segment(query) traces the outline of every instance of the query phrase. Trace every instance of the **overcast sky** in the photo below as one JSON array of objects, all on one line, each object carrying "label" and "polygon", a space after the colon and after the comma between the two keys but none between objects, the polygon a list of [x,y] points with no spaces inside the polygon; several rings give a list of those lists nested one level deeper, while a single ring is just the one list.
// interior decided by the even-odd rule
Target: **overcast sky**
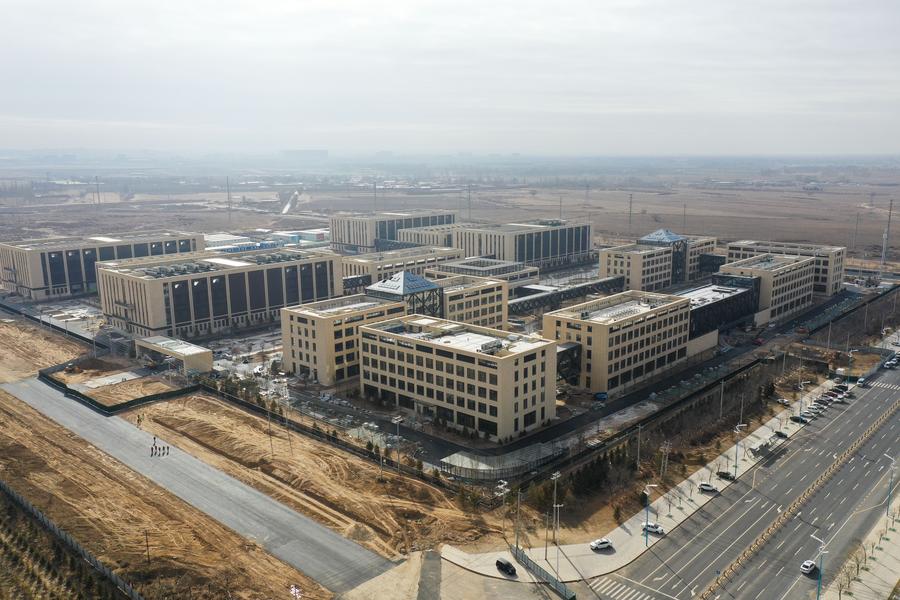
[{"label": "overcast sky", "polygon": [[253,152],[322,147],[336,154],[374,151],[634,155],[689,154],[900,153],[900,3],[896,0],[701,0],[473,1],[225,0],[3,0],[0,36],[0,148],[68,147]]}]

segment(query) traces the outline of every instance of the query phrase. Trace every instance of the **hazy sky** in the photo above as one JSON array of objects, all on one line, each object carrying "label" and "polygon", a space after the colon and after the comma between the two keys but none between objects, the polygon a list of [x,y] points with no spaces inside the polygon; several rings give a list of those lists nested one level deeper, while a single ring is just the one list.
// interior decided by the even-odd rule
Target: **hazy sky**
[{"label": "hazy sky", "polygon": [[900,0],[708,0],[468,1],[224,0],[3,0],[0,4],[0,148],[70,147],[252,152],[297,148],[325,148],[337,153],[389,150],[397,152],[513,152],[551,154],[671,154],[900,153]]}]

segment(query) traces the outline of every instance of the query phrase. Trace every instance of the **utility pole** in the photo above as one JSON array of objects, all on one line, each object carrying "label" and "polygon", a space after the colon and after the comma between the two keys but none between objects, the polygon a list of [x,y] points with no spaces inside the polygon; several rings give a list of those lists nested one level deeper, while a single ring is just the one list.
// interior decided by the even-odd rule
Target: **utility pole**
[{"label": "utility pole", "polygon": [[682,230],[682,234],[686,233],[686,203],[684,203],[683,206],[683,215]]},{"label": "utility pole", "polygon": [[148,565],[150,564],[150,560],[149,539],[149,534],[147,530],[145,530],[145,537],[146,549],[147,561]]},{"label": "utility pole", "polygon": [[471,185],[470,182],[467,186],[467,199],[468,221],[471,222],[472,218],[472,212],[471,189]]},{"label": "utility pole", "polygon": [[556,529],[556,516],[555,508],[557,504],[557,481],[560,476],[560,472],[558,471],[551,474],[551,482],[552,480],[554,485],[553,494],[554,518],[554,543],[558,544]]},{"label": "utility pole", "polygon": [[230,182],[228,176],[226,176],[226,189],[227,201],[228,221],[230,227],[232,223],[232,200],[230,192]]},{"label": "utility pole", "polygon": [[516,520],[515,527],[515,546],[518,551],[519,545],[519,516],[521,496],[521,489],[518,489],[517,492]]},{"label": "utility pole", "polygon": [[720,420],[723,416],[723,412],[724,394],[724,387],[725,381],[723,378],[720,385]]},{"label": "utility pole", "polygon": [[856,223],[852,242],[851,249],[855,249],[857,244],[858,237],[858,233],[860,217],[860,213],[857,211],[856,218]]},{"label": "utility pole", "polygon": [[636,464],[639,468],[640,464],[641,434],[642,429],[642,425],[638,425],[637,448],[637,457]]},{"label": "utility pole", "polygon": [[632,226],[633,204],[633,194],[629,194],[628,217],[628,229],[629,237],[632,233]]}]

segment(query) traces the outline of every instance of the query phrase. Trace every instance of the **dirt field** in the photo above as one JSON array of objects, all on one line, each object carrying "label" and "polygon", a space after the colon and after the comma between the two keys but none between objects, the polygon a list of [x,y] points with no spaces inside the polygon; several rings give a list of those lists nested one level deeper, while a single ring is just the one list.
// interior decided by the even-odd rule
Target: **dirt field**
[{"label": "dirt field", "polygon": [[244,412],[209,396],[199,394],[142,408],[124,416],[134,421],[138,412],[144,416],[143,428],[283,503],[385,556],[392,557],[403,551],[430,548],[442,542],[462,544],[484,537],[495,537],[500,528],[494,515],[466,514],[439,489],[413,479],[386,472],[385,482],[378,482],[379,467],[299,434],[292,434],[289,441],[285,429],[272,425],[271,443],[266,420]]},{"label": "dirt field", "polygon": [[56,334],[20,319],[4,319],[0,323],[0,383],[6,383],[35,375],[39,369],[66,362],[84,353],[88,348],[73,339]]},{"label": "dirt field", "polygon": [[178,388],[174,385],[156,376],[137,379],[113,385],[101,387],[87,392],[88,396],[97,400],[105,406],[110,406],[141,397],[173,390]]},{"label": "dirt field", "polygon": [[[0,390],[0,476],[8,482],[126,579],[135,582],[146,598],[288,598],[291,584],[300,585],[305,598],[329,598],[330,594],[310,580],[247,540],[209,518],[66,430],[54,424],[20,401]],[[149,540],[151,563],[147,564],[146,540]]]}]

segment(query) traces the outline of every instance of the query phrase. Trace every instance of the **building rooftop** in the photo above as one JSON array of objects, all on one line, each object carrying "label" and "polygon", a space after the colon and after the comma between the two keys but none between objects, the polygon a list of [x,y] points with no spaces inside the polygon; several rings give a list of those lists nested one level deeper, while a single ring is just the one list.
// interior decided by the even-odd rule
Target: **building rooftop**
[{"label": "building rooftop", "polygon": [[640,238],[639,242],[673,243],[685,240],[686,238],[667,229],[662,228]]},{"label": "building rooftop", "polygon": [[192,344],[182,340],[161,336],[150,336],[152,337],[142,338],[142,342],[158,347],[178,356],[188,356],[209,353],[212,351],[207,348]]},{"label": "building rooftop", "polygon": [[445,210],[411,210],[413,211],[369,212],[344,212],[336,213],[332,216],[337,218],[366,219],[389,219],[411,217],[452,214],[456,215],[453,211]]},{"label": "building rooftop", "polygon": [[395,301],[361,294],[347,296],[290,307],[286,309],[295,314],[303,314],[320,317],[338,317],[342,315],[379,307],[395,303]]},{"label": "building rooftop", "polygon": [[814,253],[817,251],[824,251],[829,252],[843,249],[842,247],[807,243],[782,242],[772,241],[747,240],[740,240],[727,244],[730,246],[745,246],[766,248],[771,247],[794,249],[801,252],[809,252]]},{"label": "building rooftop", "polygon": [[469,223],[448,223],[446,224],[433,225],[410,228],[404,228],[404,230],[411,231],[436,232],[442,232],[451,230],[476,227]]},{"label": "building rooftop", "polygon": [[407,271],[402,271],[395,274],[388,279],[379,281],[367,287],[365,290],[377,293],[382,293],[400,296],[405,296],[425,291],[437,290],[440,286],[429,280]]},{"label": "building rooftop", "polygon": [[639,244],[628,244],[626,245],[609,247],[602,250],[626,254],[650,254],[670,251],[670,249],[658,246]]},{"label": "building rooftop", "polygon": [[593,300],[549,313],[560,317],[585,321],[590,321],[602,324],[611,324],[638,316],[656,309],[672,306],[687,300],[679,296],[635,291],[626,291],[596,300]]},{"label": "building rooftop", "polygon": [[493,279],[486,277],[476,277],[465,275],[459,275],[442,279],[435,282],[444,292],[452,292],[481,287],[487,285],[496,285],[503,280]]},{"label": "building rooftop", "polygon": [[462,272],[468,274],[487,277],[521,271],[533,271],[536,276],[539,270],[537,267],[529,266],[519,262],[491,259],[476,257],[447,261],[438,266],[433,267],[436,270],[440,270],[452,272]]},{"label": "building rooftop", "polygon": [[138,243],[173,239],[186,239],[195,237],[199,234],[167,230],[152,231],[90,236],[68,236],[7,242],[5,245],[28,250],[61,250],[76,246],[84,246],[123,243]]},{"label": "building rooftop", "polygon": [[418,315],[404,317],[374,324],[368,327],[419,341],[426,341],[431,344],[464,351],[489,355],[504,356],[532,351],[553,342],[534,335],[523,335],[436,318]]},{"label": "building rooftop", "polygon": [[732,287],[720,285],[711,284],[680,292],[675,295],[690,299],[692,309],[712,303],[744,293],[750,293],[747,288]]},{"label": "building rooftop", "polygon": [[760,255],[728,263],[720,268],[720,270],[733,268],[761,270],[766,271],[775,271],[795,264],[814,260],[810,257],[793,255],[773,254],[762,254]]},{"label": "building rooftop", "polygon": [[381,252],[376,252],[344,256],[342,260],[362,263],[379,262],[420,257],[424,258],[427,256],[442,253],[461,253],[462,251],[454,248],[444,247],[417,246],[417,247],[399,249]]},{"label": "building rooftop", "polygon": [[182,276],[186,274],[206,272],[225,271],[251,266],[305,260],[318,256],[327,257],[334,256],[332,252],[317,250],[282,249],[272,250],[256,250],[223,254],[213,251],[195,252],[99,262],[97,268],[146,279],[156,279]]},{"label": "building rooftop", "polygon": [[508,223],[477,225],[471,224],[466,228],[473,231],[514,232],[525,232],[565,226],[589,225],[586,223],[570,223],[564,220],[554,219],[539,220],[516,223]]}]

